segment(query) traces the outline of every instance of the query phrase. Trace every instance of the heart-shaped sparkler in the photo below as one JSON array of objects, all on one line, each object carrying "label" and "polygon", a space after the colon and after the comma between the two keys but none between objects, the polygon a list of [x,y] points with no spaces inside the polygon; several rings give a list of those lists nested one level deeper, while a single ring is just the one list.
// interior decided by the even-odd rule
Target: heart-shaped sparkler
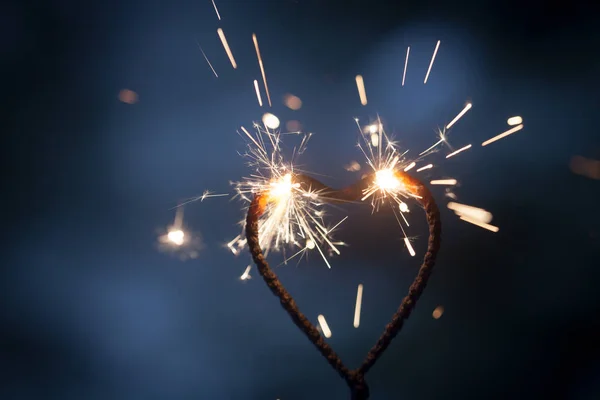
[{"label": "heart-shaped sparkler", "polygon": [[[354,370],[348,369],[315,327],[299,310],[294,300],[281,283],[267,262],[260,247],[258,233],[260,216],[265,212],[268,200],[267,194],[261,193],[256,194],[249,208],[246,220],[246,235],[250,251],[261,275],[270,289],[280,300],[281,304],[297,326],[301,329],[334,369],[344,378],[351,390],[353,400],[364,400],[369,398],[369,391],[364,376],[375,363],[401,329],[404,322],[410,315],[424,289],[431,274],[440,245],[441,225],[439,210],[429,189],[421,182],[405,173],[396,171],[395,176],[424,208],[429,227],[429,235],[428,248],[418,273],[396,312],[375,345],[371,348],[361,366]],[[320,198],[332,203],[360,201],[365,191],[375,179],[375,175],[369,175],[353,185],[341,190],[335,190],[310,177],[303,175],[294,175],[293,180],[314,192],[318,192]]]}]

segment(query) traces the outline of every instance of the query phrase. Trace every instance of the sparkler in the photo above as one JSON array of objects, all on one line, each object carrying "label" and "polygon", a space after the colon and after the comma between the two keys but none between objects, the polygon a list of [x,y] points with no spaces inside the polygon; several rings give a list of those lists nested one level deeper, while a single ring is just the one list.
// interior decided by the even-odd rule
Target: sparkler
[{"label": "sparkler", "polygon": [[[293,157],[288,163],[283,154],[281,133],[269,129],[265,120],[265,126],[254,125],[256,132],[253,136],[246,128],[241,127],[241,135],[247,139],[247,149],[244,155],[254,172],[248,177],[241,181],[233,183],[237,196],[246,202],[251,202],[252,197],[258,195],[263,212],[259,224],[259,241],[266,254],[272,251],[283,250],[286,262],[295,257],[300,256],[313,249],[319,253],[329,268],[332,268],[327,258],[328,253],[340,254],[338,247],[345,244],[341,242],[334,242],[331,238],[332,233],[345,219],[332,227],[327,227],[324,221],[323,201],[320,197],[320,192],[308,185],[303,185],[293,179],[299,171],[295,167],[294,158],[304,152],[311,135],[303,135],[300,145],[293,149]],[[226,244],[234,254],[238,254],[247,244],[243,233],[246,225],[241,221],[242,233]],[[285,256],[286,247],[296,250],[290,257]]]},{"label": "sparkler", "polygon": [[[228,243],[227,247],[235,254],[248,247],[260,274],[299,328],[304,332],[331,364],[349,384],[356,399],[366,399],[369,391],[363,378],[401,328],[422,292],[431,273],[439,245],[440,225],[438,209],[429,190],[417,179],[407,175],[408,171],[424,172],[433,168],[433,163],[423,165],[424,159],[439,150],[438,146],[445,144],[452,150],[445,158],[451,158],[473,147],[469,144],[455,151],[450,147],[447,138],[449,132],[473,106],[468,102],[461,111],[438,131],[439,140],[415,157],[408,156],[409,150],[401,150],[397,144],[388,137],[378,117],[376,123],[361,127],[356,118],[361,138],[358,145],[371,171],[355,184],[342,190],[334,190],[307,176],[296,164],[296,157],[304,152],[311,135],[295,134],[302,137],[300,145],[293,148],[292,157],[288,160],[283,156],[282,134],[278,129],[281,121],[270,112],[263,115],[262,125],[254,124],[255,134],[242,127],[238,132],[247,142],[246,151],[242,154],[252,171],[248,177],[232,184],[236,196],[246,203],[246,218],[241,221],[242,233]],[[410,212],[409,202],[413,201],[425,208],[430,236],[423,263],[415,280],[393,319],[359,368],[351,372],[345,367],[311,322],[300,312],[292,299],[270,268],[265,258],[270,252],[282,251],[285,262],[315,249],[331,269],[327,255],[340,253],[339,247],[345,243],[333,241],[331,235],[346,217],[332,227],[325,225],[325,203],[349,201],[369,203],[375,213],[384,204],[390,204],[402,232],[404,243],[411,257],[417,255],[404,228],[410,226],[406,214]],[[496,233],[499,229],[491,224],[491,214],[483,209],[451,202],[447,206],[454,210],[460,219]],[[512,117],[507,121],[513,128],[482,143],[482,147],[524,128],[520,117]],[[252,36],[268,103],[272,105],[257,37]],[[182,246],[188,235],[181,229],[170,231],[165,237],[172,246]],[[366,91],[362,75],[355,75],[361,105],[367,105]],[[354,326],[359,327],[363,285],[359,285],[355,310]],[[453,186],[459,184],[455,178],[431,179],[430,185]],[[220,27],[218,33],[233,67],[238,67]],[[331,330],[322,314],[317,318],[325,338],[331,337]],[[441,41],[437,41],[424,81],[427,84]],[[404,87],[410,50],[408,46],[402,78]],[[253,81],[260,107],[262,103],[257,80]],[[239,279],[244,280],[250,279],[250,265]],[[348,169],[359,170],[361,164],[353,163]],[[201,48],[202,53],[216,76],[217,75]],[[286,252],[293,250],[289,258]],[[216,13],[220,17],[213,1]]]}]

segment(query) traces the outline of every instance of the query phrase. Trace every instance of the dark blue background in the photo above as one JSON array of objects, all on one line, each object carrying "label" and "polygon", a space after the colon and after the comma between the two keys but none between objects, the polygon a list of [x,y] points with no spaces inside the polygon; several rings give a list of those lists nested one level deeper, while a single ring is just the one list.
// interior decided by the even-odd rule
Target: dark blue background
[{"label": "dark blue background", "polygon": [[[172,222],[175,203],[205,190],[229,191],[228,181],[248,173],[236,152],[244,147],[235,129],[261,117],[251,80],[260,78],[251,38],[253,31],[258,35],[274,105],[272,111],[283,120],[298,119],[315,134],[301,162],[331,185],[342,186],[357,178],[341,166],[359,158],[353,116],[369,119],[380,113],[388,128],[409,148],[420,149],[434,141],[433,128],[450,120],[468,99],[474,107],[451,135],[456,147],[473,142],[474,148],[431,173],[460,178],[459,201],[490,209],[500,230],[497,235],[462,222],[443,206],[443,245],[435,273],[411,320],[368,377],[373,399],[523,398],[555,396],[584,400],[600,395],[599,334],[599,182],[572,174],[567,165],[574,154],[600,159],[600,137],[597,131],[599,43],[590,8],[574,2],[554,6],[542,1],[461,3],[360,1],[218,1],[222,22],[217,21],[210,1],[172,1],[77,2],[63,1],[14,3],[0,7],[2,90],[3,239],[0,322],[2,329],[2,399],[345,399],[349,390],[284,313],[255,271],[250,282],[238,280],[250,257],[233,257],[222,245],[238,233],[239,203],[214,198],[186,207],[185,224],[202,235],[205,246],[197,260],[183,262],[155,250],[156,231]],[[384,214],[371,217],[369,209],[355,209],[336,237],[351,244],[328,270],[317,256],[276,270],[309,318],[324,313],[334,333],[330,342],[350,367],[358,365],[403,297],[420,262],[406,254],[396,225]],[[523,115],[526,129],[487,148],[480,142],[504,130],[507,116]],[[361,328],[351,327],[357,283],[365,284]],[[426,228],[415,208],[411,233],[419,236],[414,249],[423,254]],[[215,32],[223,27],[239,66],[233,71]],[[360,107],[353,78],[358,72],[365,77],[369,106]],[[297,113],[286,109],[280,99],[290,91],[305,102]],[[422,81],[437,39],[443,40],[427,86]],[[116,96],[125,87],[140,94],[136,105],[121,104]],[[216,80],[195,44],[198,39],[220,75]],[[412,46],[406,85],[401,87],[405,50]],[[438,321],[430,314],[438,304],[446,309]],[[434,190],[443,203],[443,190]]]}]

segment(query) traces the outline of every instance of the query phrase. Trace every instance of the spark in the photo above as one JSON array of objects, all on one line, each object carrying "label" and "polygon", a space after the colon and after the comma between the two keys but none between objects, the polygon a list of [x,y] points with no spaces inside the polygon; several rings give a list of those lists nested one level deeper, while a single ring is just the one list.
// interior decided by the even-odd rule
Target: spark
[{"label": "spark", "polygon": [[523,120],[522,117],[518,116],[513,116],[515,117],[511,117],[507,120],[507,124],[511,126],[522,124]]},{"label": "spark", "polygon": [[220,38],[224,48],[227,54],[234,69],[237,69],[237,65],[232,53],[225,36],[223,30],[220,28],[218,28],[217,32]]},{"label": "spark", "polygon": [[221,20],[221,18],[218,10],[214,0],[211,0],[217,16],[219,21]]},{"label": "spark", "polygon": [[447,155],[446,158],[447,159],[455,155],[459,154],[459,153],[468,149],[472,147],[472,145],[470,144],[468,145],[463,147]]},{"label": "spark", "polygon": [[424,84],[426,84],[432,67],[437,53],[439,47],[441,42],[442,41],[438,40],[434,52],[432,56],[428,70],[426,76],[424,80]]},{"label": "spark", "polygon": [[214,74],[218,79],[218,75],[207,57],[200,45],[198,41],[196,41],[199,48],[203,56]]},{"label": "spark", "polygon": [[442,180],[434,180],[430,181],[430,184],[435,185],[455,185],[457,184],[457,180],[455,179],[444,179]]},{"label": "spark", "polygon": [[434,319],[438,319],[443,315],[444,311],[444,307],[443,306],[439,306],[435,308],[432,314],[432,316]]},{"label": "spark", "polygon": [[355,309],[353,327],[358,328],[360,324],[361,305],[362,301],[363,288],[363,284],[359,284],[357,290],[356,302]]},{"label": "spark", "polygon": [[404,172],[406,172],[410,170],[416,166],[416,162],[411,162],[408,166],[404,168]]},{"label": "spark", "polygon": [[498,232],[499,228],[495,226],[482,222],[476,220],[469,217],[462,215],[464,216],[460,216],[460,219],[464,221],[468,222],[472,224],[488,230],[494,232]]},{"label": "spark", "polygon": [[257,80],[254,80],[254,86],[258,102],[260,107],[264,106],[263,105],[261,97]]},{"label": "spark", "polygon": [[482,143],[482,146],[485,146],[503,138],[522,129],[523,129],[523,124],[514,127],[492,138],[487,140]]},{"label": "spark", "polygon": [[258,43],[256,34],[252,33],[254,34],[252,36],[258,61],[262,76],[268,101],[270,108],[272,105],[270,95],[267,83],[266,76],[262,59]]},{"label": "spark", "polygon": [[202,195],[193,197],[188,199],[182,203],[178,204],[175,208],[179,208],[190,203],[197,201],[203,202],[205,199],[209,198],[220,197],[229,196],[229,194],[225,193],[214,193],[208,190],[205,190]]},{"label": "spark", "polygon": [[472,104],[471,103],[467,103],[466,105],[460,113],[446,126],[446,129],[450,129],[462,116],[472,108]]},{"label": "spark", "polygon": [[402,86],[404,86],[405,82],[406,73],[407,69],[408,59],[409,58],[410,46],[408,46],[406,56],[404,69],[402,82]]},{"label": "spark", "polygon": [[[408,209],[402,199],[419,198],[404,182],[401,177],[404,170],[410,170],[416,165],[416,161],[405,159],[406,151],[400,153],[395,143],[389,139],[383,128],[383,124],[379,121],[362,129],[356,120],[360,132],[370,132],[370,143],[366,136],[362,135],[365,145],[358,144],[358,147],[366,158],[367,164],[373,170],[374,178],[372,182],[363,192],[362,202],[370,198],[373,212],[378,211],[381,205],[388,200],[399,206],[391,208],[406,240],[407,236],[403,225],[410,226],[404,214]],[[377,137],[376,146],[373,145],[373,137]],[[412,255],[415,250],[407,246]]]},{"label": "spark", "polygon": [[415,253],[414,249],[411,244],[409,239],[406,236],[404,239],[406,246],[408,249],[411,256],[415,256],[416,253]]},{"label": "spark", "polygon": [[427,165],[422,167],[416,170],[416,172],[421,172],[421,171],[433,168],[433,164],[429,164]]},{"label": "spark", "polygon": [[323,315],[318,315],[318,321],[322,331],[323,331],[323,333],[326,338],[330,338],[332,335],[332,333]]},{"label": "spark", "polygon": [[449,209],[454,211],[457,215],[461,217],[463,216],[484,223],[490,223],[493,217],[491,213],[483,209],[467,205],[454,202],[450,202],[446,205]]},{"label": "spark", "polygon": [[363,78],[361,75],[357,75],[355,78],[359,94],[361,105],[365,106],[366,104],[367,106],[367,100],[365,88]]},{"label": "spark", "polygon": [[434,148],[445,141],[444,131],[439,133],[441,138],[441,139],[424,151],[419,154],[420,156],[422,155],[426,155],[431,152]]},{"label": "spark", "polygon": [[251,279],[249,273],[251,269],[251,265],[248,265],[245,270],[243,274],[240,276],[240,280],[246,280]]},{"label": "spark", "polygon": [[[317,250],[329,268],[332,268],[325,254],[330,251],[336,254],[340,254],[338,247],[344,243],[332,242],[331,235],[340,223],[330,228],[325,227],[323,206],[324,201],[319,193],[294,181],[295,171],[294,157],[303,153],[311,135],[304,135],[300,145],[294,149],[290,163],[283,156],[281,133],[269,129],[269,121],[265,121],[265,129],[255,123],[256,134],[252,134],[242,126],[240,135],[248,139],[246,154],[243,154],[254,173],[240,182],[233,182],[237,196],[247,203],[255,196],[264,196],[264,211],[259,220],[259,241],[266,254],[272,251],[282,251],[286,262],[311,250]],[[245,220],[241,220],[242,233],[228,243],[227,246],[236,256],[247,244],[244,233]],[[287,258],[286,253],[287,248],[297,249],[295,253]]]}]

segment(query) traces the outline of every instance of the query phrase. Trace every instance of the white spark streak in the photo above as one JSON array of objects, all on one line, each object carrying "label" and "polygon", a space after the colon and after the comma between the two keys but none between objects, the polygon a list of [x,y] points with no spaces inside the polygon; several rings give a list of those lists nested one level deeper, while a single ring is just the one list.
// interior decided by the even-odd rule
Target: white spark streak
[{"label": "white spark streak", "polygon": [[361,105],[365,106],[367,103],[366,91],[365,89],[363,77],[361,75],[357,75],[355,78],[360,99]]},{"label": "white spark streak", "polygon": [[260,51],[258,43],[256,34],[253,33],[252,37],[255,48],[256,53],[263,80],[268,101],[270,108],[272,105],[270,95],[266,78],[266,74],[264,68],[263,62]]},{"label": "white spark streak", "polygon": [[499,228],[495,226],[475,220],[466,216],[460,216],[460,219],[475,225],[493,232],[498,232]]},{"label": "white spark streak", "polygon": [[359,284],[357,290],[356,302],[353,326],[356,328],[358,328],[360,324],[361,305],[362,301],[363,288],[363,284]]},{"label": "white spark streak", "polygon": [[416,162],[411,162],[408,166],[404,168],[404,172],[406,172],[410,170],[416,166]]},{"label": "white spark streak", "polygon": [[447,155],[446,158],[447,159],[455,155],[459,154],[459,153],[468,149],[472,147],[472,145],[470,144],[466,146],[457,150]]},{"label": "white spark streak", "polygon": [[433,54],[431,60],[426,76],[424,80],[424,84],[426,84],[431,70],[437,53],[439,47],[441,42],[442,41],[438,40]]},{"label": "white spark streak", "polygon": [[402,86],[404,86],[405,82],[406,73],[407,69],[408,59],[409,58],[410,46],[408,46],[406,56],[404,69],[402,82]]},{"label": "white spark streak", "polygon": [[196,41],[199,48],[203,56],[214,74],[218,79],[218,75],[207,57],[200,45],[198,41]]},{"label": "white spark streak", "polygon": [[221,20],[221,18],[218,10],[214,0],[211,0],[217,16],[219,21]]},{"label": "white spark streak", "polygon": [[411,244],[409,239],[406,236],[404,239],[406,246],[407,247],[409,252],[411,256],[415,256],[416,253],[415,253],[414,249]]},{"label": "white spark streak", "polygon": [[450,129],[462,116],[472,108],[472,104],[471,103],[467,103],[467,104],[459,114],[446,126],[446,129]]},{"label": "white spark streak", "polygon": [[457,181],[456,179],[445,179],[441,180],[434,180],[430,181],[430,184],[435,185],[456,185]]},{"label": "white spark streak", "polygon": [[222,44],[231,63],[234,69],[236,69],[237,65],[227,41],[223,31],[221,28],[218,28],[217,32],[221,40]]},{"label": "white spark streak", "polygon": [[323,331],[323,333],[326,338],[330,338],[332,335],[332,333],[323,315],[318,315],[318,321],[322,331]]},{"label": "white spark streak", "polygon": [[491,213],[483,209],[467,205],[454,202],[448,202],[447,207],[452,210],[459,216],[463,216],[483,223],[490,223],[493,217]]},{"label": "white spark streak", "polygon": [[485,146],[503,138],[522,129],[523,129],[523,125],[521,124],[508,130],[492,138],[487,140],[482,143],[482,146]]},{"label": "white spark streak", "polygon": [[422,167],[416,170],[416,172],[421,172],[421,171],[433,168],[433,164],[429,164],[427,165]]},{"label": "white spark streak", "polygon": [[262,101],[258,84],[257,80],[254,80],[254,86],[258,102],[260,107],[264,106],[263,105]]}]

